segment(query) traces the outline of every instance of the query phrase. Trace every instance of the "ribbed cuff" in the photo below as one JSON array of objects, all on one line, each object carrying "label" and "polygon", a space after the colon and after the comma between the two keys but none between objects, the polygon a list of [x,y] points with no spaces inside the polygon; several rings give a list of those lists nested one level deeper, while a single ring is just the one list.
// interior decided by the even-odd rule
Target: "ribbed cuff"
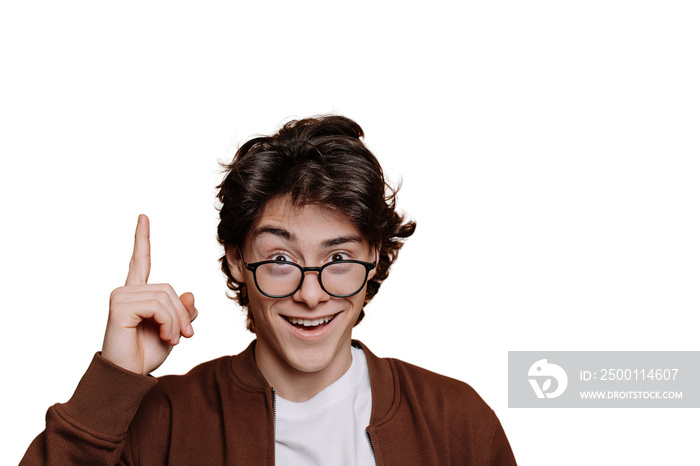
[{"label": "ribbed cuff", "polygon": [[126,370],[108,361],[97,352],[70,400],[61,407],[73,419],[98,432],[117,437],[125,434],[132,419],[141,402],[148,393],[158,383],[155,378],[134,373]]}]

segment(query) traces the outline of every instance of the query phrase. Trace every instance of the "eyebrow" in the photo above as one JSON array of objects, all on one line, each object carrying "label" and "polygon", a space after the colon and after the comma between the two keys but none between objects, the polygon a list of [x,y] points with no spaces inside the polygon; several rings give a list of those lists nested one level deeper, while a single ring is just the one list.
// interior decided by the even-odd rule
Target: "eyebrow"
[{"label": "eyebrow", "polygon": [[[298,242],[298,237],[294,234],[282,228],[267,226],[261,226],[253,231],[253,236],[258,236],[265,233],[280,237],[288,241]],[[362,238],[356,235],[348,235],[321,241],[321,248],[329,248],[348,243],[362,243]]]},{"label": "eyebrow", "polygon": [[298,242],[298,238],[293,234],[284,229],[270,226],[261,226],[253,231],[253,236],[255,237],[265,233],[271,234],[282,238],[289,241]]},{"label": "eyebrow", "polygon": [[361,243],[362,239],[355,235],[348,235],[350,236],[345,236],[327,240],[323,241],[320,245],[324,248],[329,248],[340,245],[348,243]]}]

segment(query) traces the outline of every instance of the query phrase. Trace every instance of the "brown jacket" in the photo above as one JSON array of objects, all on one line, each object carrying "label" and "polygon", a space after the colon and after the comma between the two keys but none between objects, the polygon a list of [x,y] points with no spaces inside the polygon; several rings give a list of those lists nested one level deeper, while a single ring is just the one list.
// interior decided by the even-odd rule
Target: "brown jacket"
[{"label": "brown jacket", "polygon": [[[183,376],[167,376],[157,379],[126,372],[97,355],[68,403],[55,405],[47,412],[46,429],[30,446],[21,464],[65,464],[222,465],[227,464],[274,465],[274,392],[255,365],[254,342],[238,356],[221,358],[199,365]],[[378,465],[515,465],[515,461],[502,427],[494,413],[469,385],[397,360],[378,358],[358,342],[352,342],[366,351],[372,394],[372,411],[367,433]]]}]

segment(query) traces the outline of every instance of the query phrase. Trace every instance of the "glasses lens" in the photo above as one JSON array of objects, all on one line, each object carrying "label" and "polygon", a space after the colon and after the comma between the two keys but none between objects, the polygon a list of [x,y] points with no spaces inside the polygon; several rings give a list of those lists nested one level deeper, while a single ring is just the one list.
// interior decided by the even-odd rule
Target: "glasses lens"
[{"label": "glasses lens", "polygon": [[293,293],[297,288],[301,280],[302,274],[301,270],[294,265],[282,263],[269,263],[258,266],[256,273],[256,277],[258,286],[263,293],[273,296],[284,296]]},{"label": "glasses lens", "polygon": [[342,296],[352,295],[358,292],[364,285],[367,274],[367,270],[364,265],[356,263],[338,262],[334,262],[324,268],[321,275],[321,281],[327,292],[333,295]]}]

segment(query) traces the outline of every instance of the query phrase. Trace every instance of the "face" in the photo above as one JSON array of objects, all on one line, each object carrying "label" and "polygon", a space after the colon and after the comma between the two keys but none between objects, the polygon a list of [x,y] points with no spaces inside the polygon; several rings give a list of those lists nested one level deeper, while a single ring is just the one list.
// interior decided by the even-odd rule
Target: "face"
[{"label": "face", "polygon": [[[338,298],[328,295],[320,286],[317,272],[307,272],[300,289],[288,297],[279,299],[266,297],[256,287],[252,272],[246,269],[237,249],[231,248],[227,252],[227,259],[234,278],[240,283],[246,283],[257,335],[256,356],[258,365],[270,383],[270,371],[288,374],[321,374],[334,380],[342,375],[351,365],[351,332],[364,303],[366,284],[359,293],[347,298]],[[268,260],[290,260],[302,266],[321,266],[331,261],[349,259],[371,262],[375,261],[375,253],[346,216],[317,205],[293,206],[289,198],[281,197],[269,202],[259,220],[248,235],[241,251],[247,264]],[[376,273],[374,268],[369,274],[368,279]]]}]

